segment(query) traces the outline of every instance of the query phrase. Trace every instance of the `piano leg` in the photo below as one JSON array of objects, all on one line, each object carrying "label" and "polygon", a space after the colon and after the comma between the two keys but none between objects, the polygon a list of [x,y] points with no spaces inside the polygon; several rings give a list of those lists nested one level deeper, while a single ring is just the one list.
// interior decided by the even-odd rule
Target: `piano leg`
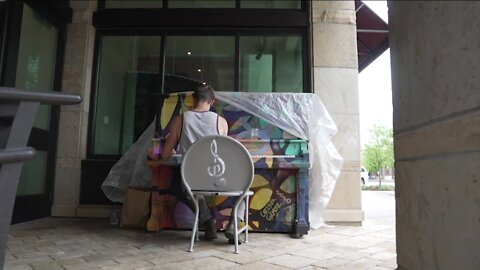
[{"label": "piano leg", "polygon": [[297,187],[296,217],[294,223],[293,221],[293,226],[292,231],[290,235],[292,238],[300,238],[304,235],[307,235],[310,228],[308,218],[308,200],[309,196],[308,181],[308,169],[304,168],[300,168],[298,172]]}]

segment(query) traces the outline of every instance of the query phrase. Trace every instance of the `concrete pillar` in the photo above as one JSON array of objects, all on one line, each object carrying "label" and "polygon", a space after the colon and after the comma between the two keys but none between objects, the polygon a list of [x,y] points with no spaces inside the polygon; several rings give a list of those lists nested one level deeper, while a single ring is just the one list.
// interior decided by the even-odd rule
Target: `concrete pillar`
[{"label": "concrete pillar", "polygon": [[390,42],[391,50],[393,101],[394,117],[394,141],[396,161],[396,189],[397,257],[399,269],[479,269],[480,263],[480,151],[480,37],[480,3],[472,1],[459,2],[449,1],[421,2],[409,1],[405,2],[391,1],[389,5],[391,34]]},{"label": "concrete pillar", "polygon": [[314,93],[318,94],[338,126],[338,133],[334,138],[333,142],[345,162],[340,176],[338,180],[330,202],[324,214],[324,218],[326,222],[360,224],[363,219],[363,213],[361,209],[360,174],[359,104],[358,93],[358,71],[356,33],[356,21],[354,1],[312,1],[312,20]]},{"label": "concrete pillar", "polygon": [[86,154],[86,146],[88,127],[89,102],[90,98],[93,55],[95,33],[95,29],[92,25],[92,15],[96,8],[97,4],[95,0],[90,1],[70,1],[70,5],[73,10],[73,18],[72,23],[68,25],[63,78],[62,91],[66,93],[78,94],[83,97],[83,101],[81,105],[69,106],[62,106],[59,124],[59,130],[55,181],[54,200],[52,208],[52,216],[76,216],[79,203],[81,160],[85,158]]}]

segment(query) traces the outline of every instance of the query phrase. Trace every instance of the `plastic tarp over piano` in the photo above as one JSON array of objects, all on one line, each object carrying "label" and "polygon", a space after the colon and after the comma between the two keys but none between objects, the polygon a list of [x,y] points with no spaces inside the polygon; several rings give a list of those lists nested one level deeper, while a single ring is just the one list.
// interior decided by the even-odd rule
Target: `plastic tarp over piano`
[{"label": "plastic tarp over piano", "polygon": [[[311,228],[318,228],[323,224],[322,213],[329,200],[342,166],[342,159],[336,150],[331,141],[337,130],[335,124],[317,95],[302,93],[260,93],[216,92],[216,97],[220,102],[229,104],[243,111],[259,118],[287,132],[296,137],[309,141],[309,155],[311,167],[309,171],[309,219]],[[107,197],[114,202],[123,202],[124,193],[128,186],[151,186],[151,178],[150,169],[147,165],[146,153],[151,144],[150,140],[154,134],[154,125],[152,124],[112,169],[102,185],[102,189]],[[250,134],[250,130],[246,130],[244,134]],[[245,129],[254,128],[247,125]]]},{"label": "plastic tarp over piano", "polygon": [[225,92],[216,92],[216,98],[239,108],[269,122],[274,125],[298,137],[309,141],[310,160],[311,166],[309,173],[309,211],[310,227],[317,228],[323,224],[322,214],[331,196],[337,179],[340,173],[343,162],[342,158],[338,153],[331,140],[337,131],[336,125],[318,96],[314,94],[302,93],[257,93]]}]

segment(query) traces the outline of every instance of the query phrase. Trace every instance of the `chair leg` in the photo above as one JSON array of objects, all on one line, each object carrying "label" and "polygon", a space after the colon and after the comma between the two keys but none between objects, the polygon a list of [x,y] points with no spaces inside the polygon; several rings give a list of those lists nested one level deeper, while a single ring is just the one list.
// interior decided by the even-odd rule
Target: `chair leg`
[{"label": "chair leg", "polygon": [[237,210],[238,212],[238,205],[239,204],[235,205],[233,214],[234,218],[233,217],[234,223],[234,240],[235,250],[235,254],[239,254],[239,247],[238,242],[239,238],[238,225]]},{"label": "chair leg", "polygon": [[198,243],[199,239],[199,231],[200,233],[199,228],[200,228],[199,219],[199,214],[200,210],[199,208],[198,199],[196,195],[195,197],[197,205],[197,209],[196,218],[197,220],[196,225],[197,223],[196,230],[195,239]]},{"label": "chair leg", "polygon": [[245,231],[245,235],[244,242],[247,243],[248,243],[248,235],[249,217],[249,198],[248,194],[245,198],[246,201],[244,213],[245,227],[246,225]]},{"label": "chair leg", "polygon": [[199,214],[199,208],[198,203],[196,197],[193,199],[195,211],[195,218],[194,225],[193,225],[191,238],[190,245],[188,250],[189,252],[193,252],[193,247],[195,239],[198,237],[198,232]]}]

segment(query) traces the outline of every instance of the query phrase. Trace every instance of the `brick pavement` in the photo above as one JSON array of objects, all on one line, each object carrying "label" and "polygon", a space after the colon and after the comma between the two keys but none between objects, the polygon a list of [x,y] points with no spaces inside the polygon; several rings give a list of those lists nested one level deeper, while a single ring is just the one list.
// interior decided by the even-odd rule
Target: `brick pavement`
[{"label": "brick pavement", "polygon": [[262,233],[249,233],[250,242],[240,246],[240,254],[233,254],[233,246],[226,245],[226,239],[222,237],[212,242],[200,242],[196,244],[194,253],[186,252],[189,241],[189,231],[164,230],[157,233],[149,233],[138,230],[125,230],[111,226],[107,220],[100,219],[46,218],[12,226],[9,238],[5,269],[66,269],[70,270],[79,269],[229,269],[334,269],[342,270],[380,269],[396,269],[395,235],[394,222],[376,221],[367,221],[361,226],[330,226],[311,231],[301,239],[292,239],[286,234]]}]

